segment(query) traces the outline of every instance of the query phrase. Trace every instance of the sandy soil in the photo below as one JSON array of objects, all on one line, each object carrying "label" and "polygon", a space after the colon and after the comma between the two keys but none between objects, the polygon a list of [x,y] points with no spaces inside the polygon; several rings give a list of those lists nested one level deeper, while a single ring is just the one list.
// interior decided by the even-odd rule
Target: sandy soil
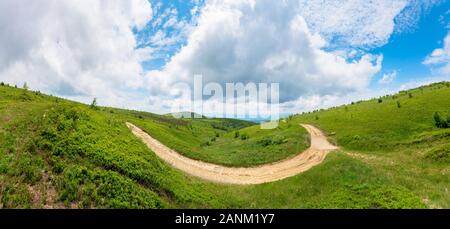
[{"label": "sandy soil", "polygon": [[338,148],[330,143],[329,143],[325,135],[319,130],[313,126],[304,124],[301,125],[311,134],[311,146],[306,150],[291,158],[277,162],[249,168],[242,168],[228,167],[191,159],[182,155],[167,147],[157,140],[153,138],[142,130],[131,123],[126,123],[135,136],[139,138],[159,157],[172,166],[190,175],[214,182],[232,184],[240,184],[244,185],[253,184],[258,184],[276,181],[293,176],[308,170],[314,166],[321,163],[325,158],[328,153]]}]

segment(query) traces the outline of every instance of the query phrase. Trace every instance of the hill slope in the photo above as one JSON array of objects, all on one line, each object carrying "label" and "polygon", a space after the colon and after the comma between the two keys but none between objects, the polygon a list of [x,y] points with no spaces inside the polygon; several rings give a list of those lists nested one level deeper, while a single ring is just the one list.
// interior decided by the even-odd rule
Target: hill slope
[{"label": "hill slope", "polygon": [[[435,122],[434,116],[437,111],[444,120],[447,116],[450,123],[450,83],[444,82],[430,85],[367,101],[350,104],[332,109],[313,112],[293,117],[294,121],[314,124],[329,134],[330,138],[347,151],[353,157],[366,163],[376,170],[384,170],[393,181],[415,191],[422,196],[424,201],[435,207],[450,207],[450,128],[438,128]],[[438,204],[431,204],[435,200]]]},{"label": "hill slope", "polygon": [[[208,119],[203,120],[177,119],[148,113],[110,108],[91,108],[85,105],[29,91],[4,86],[0,86],[0,208],[59,208],[172,208],[185,207],[208,208],[248,207],[253,208],[401,208],[450,207],[448,163],[439,156],[445,157],[446,144],[449,139],[447,130],[434,128],[432,115],[435,109],[444,112],[449,108],[449,90],[443,83],[420,90],[411,97],[397,95],[402,103],[399,109],[394,102],[384,99],[383,104],[376,101],[361,102],[348,108],[348,112],[353,111],[349,125],[347,117],[337,115],[346,112],[344,107],[289,118],[278,130],[261,133],[254,127],[228,120]],[[169,146],[190,157],[236,165],[242,157],[234,157],[222,149],[229,145],[238,153],[248,152],[245,147],[267,149],[266,154],[278,155],[278,159],[295,154],[297,144],[307,148],[306,137],[301,129],[293,131],[299,122],[313,123],[327,132],[345,149],[341,152],[333,153],[321,164],[302,174],[280,181],[267,184],[244,186],[214,184],[188,176],[172,168],[163,162],[129,131],[124,123],[128,121],[135,124]],[[277,159],[271,156],[249,154],[247,164],[256,164]],[[377,109],[379,105],[386,106],[386,111],[364,118],[358,116]],[[389,117],[401,122],[408,118],[407,124],[392,125]],[[274,153],[275,149],[287,149],[288,154]],[[405,115],[390,115],[394,111],[401,110]],[[281,134],[281,145],[274,140]],[[413,104],[414,100],[429,102]],[[248,135],[248,139],[241,139],[242,134]],[[370,124],[375,117],[378,124]],[[438,154],[434,158],[427,154]],[[237,130],[240,137],[235,138]],[[348,138],[357,139],[356,143]],[[191,149],[198,149],[197,154]]]}]

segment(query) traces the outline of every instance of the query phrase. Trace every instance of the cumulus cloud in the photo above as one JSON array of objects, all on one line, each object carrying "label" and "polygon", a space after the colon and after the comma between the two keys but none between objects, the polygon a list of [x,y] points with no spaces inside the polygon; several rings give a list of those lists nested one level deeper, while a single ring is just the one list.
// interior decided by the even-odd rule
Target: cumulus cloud
[{"label": "cumulus cloud", "polygon": [[379,81],[377,82],[380,84],[388,84],[394,81],[397,75],[397,71],[393,71],[388,73],[383,74],[383,75]]},{"label": "cumulus cloud", "polygon": [[442,48],[438,48],[433,51],[429,56],[427,56],[423,62],[425,64],[433,67],[437,67],[440,74],[441,73],[446,74],[450,74],[450,31],[444,39]]},{"label": "cumulus cloud", "polygon": [[24,81],[33,88],[71,98],[75,98],[85,101],[97,97],[111,105],[118,105],[128,99],[129,90],[138,88],[142,83],[142,68],[140,62],[150,54],[149,50],[144,49],[140,50],[135,49],[136,43],[132,29],[142,29],[152,17],[151,5],[145,0],[123,1],[115,0],[75,1],[76,0],[56,1],[46,0],[32,1],[2,0],[0,4],[0,51],[0,80],[22,85]]},{"label": "cumulus cloud", "polygon": [[202,74],[206,82],[217,82],[223,84],[229,82],[280,82],[281,103],[296,99],[303,95],[340,95],[350,92],[365,89],[373,76],[381,69],[382,55],[363,54],[350,60],[334,51],[326,51],[337,38],[349,46],[364,47],[380,45],[385,43],[394,29],[394,17],[405,7],[406,1],[378,1],[370,5],[362,1],[332,1],[321,5],[312,1],[209,1],[203,8],[196,27],[190,35],[186,46],[168,62],[162,71],[152,71],[148,73],[150,87],[155,91],[167,91],[174,82],[184,81],[189,82],[195,74]]}]

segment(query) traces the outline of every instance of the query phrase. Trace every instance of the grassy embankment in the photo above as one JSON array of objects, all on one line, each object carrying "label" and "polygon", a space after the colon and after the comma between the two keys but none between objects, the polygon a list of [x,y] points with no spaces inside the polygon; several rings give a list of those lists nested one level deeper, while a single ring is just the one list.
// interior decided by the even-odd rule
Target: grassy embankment
[{"label": "grassy embankment", "polygon": [[[108,108],[92,109],[85,105],[32,92],[5,86],[0,86],[0,207],[8,208],[75,207],[117,208],[175,208],[179,207],[222,208],[234,207],[269,208],[319,208],[323,207],[342,208],[399,208],[450,207],[448,163],[446,159],[449,136],[448,130],[435,128],[432,115],[436,110],[445,113],[450,107],[450,90],[444,83],[412,91],[412,98],[408,93],[384,98],[382,104],[375,100],[319,112],[293,117],[274,131],[262,132],[244,122],[208,119],[202,120],[178,119],[146,113]],[[257,164],[284,158],[307,146],[303,130],[297,126],[299,122],[313,123],[330,134],[344,149],[340,152],[330,154],[324,163],[304,173],[282,181],[259,185],[243,186],[214,184],[188,176],[170,167],[158,158],[125,127],[126,120],[136,124],[169,146],[190,157],[235,166]],[[239,138],[235,134],[239,128]],[[401,104],[399,109],[397,99]]]}]

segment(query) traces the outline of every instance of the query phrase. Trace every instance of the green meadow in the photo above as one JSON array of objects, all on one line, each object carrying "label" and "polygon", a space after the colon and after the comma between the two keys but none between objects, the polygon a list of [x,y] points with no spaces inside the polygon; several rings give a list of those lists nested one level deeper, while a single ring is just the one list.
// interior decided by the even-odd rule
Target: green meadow
[{"label": "green meadow", "polygon": [[[257,124],[239,120],[203,118],[197,119],[188,118],[176,119],[170,116],[105,107],[91,106],[5,85],[0,86],[0,208],[446,208],[450,208],[449,151],[450,129],[437,126],[434,116],[437,111],[445,120],[450,108],[450,88],[448,83],[439,83],[367,101],[363,101],[335,108],[292,116],[281,121],[279,127],[273,130],[261,130]],[[161,160],[126,128],[125,122],[132,122],[166,145],[191,158],[229,166],[254,166],[284,159],[301,152],[309,146],[308,133],[298,124],[309,123],[322,129],[341,149],[330,154],[323,163],[301,174],[278,182],[247,186],[215,184],[192,177],[172,168]]]}]

